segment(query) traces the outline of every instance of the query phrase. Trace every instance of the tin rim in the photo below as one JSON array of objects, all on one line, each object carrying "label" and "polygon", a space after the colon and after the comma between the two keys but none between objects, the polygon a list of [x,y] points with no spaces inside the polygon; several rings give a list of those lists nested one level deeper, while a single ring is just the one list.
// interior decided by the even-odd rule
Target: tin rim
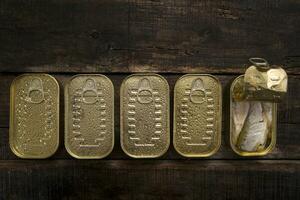
[{"label": "tin rim", "polygon": [[[70,156],[77,159],[102,159],[108,156],[113,150],[115,142],[114,123],[114,86],[110,78],[102,74],[77,74],[73,76],[67,81],[67,82],[64,88],[64,100],[65,105],[64,110],[65,111],[64,116],[64,123],[65,121],[64,128],[64,132],[65,130],[64,137],[64,145],[66,149]],[[71,82],[76,78],[83,76],[98,76],[106,79],[109,83],[112,88],[112,100],[113,104],[112,111],[112,125],[113,123],[112,130],[112,136],[111,147],[107,153],[100,156],[80,156],[73,152],[72,151],[68,143],[67,142],[67,133],[69,132],[67,127],[68,121],[67,116],[66,114],[68,110],[68,106],[66,106],[69,99],[68,95],[67,95],[69,88]]]},{"label": "tin rim", "polygon": [[[50,157],[54,155],[57,151],[59,147],[60,140],[59,139],[59,128],[60,130],[59,122],[60,118],[59,116],[60,112],[59,114],[60,90],[60,86],[57,80],[52,76],[48,74],[42,73],[25,73],[15,77],[10,86],[10,120],[9,125],[10,123],[9,130],[9,145],[12,152],[18,157],[24,159],[45,159]],[[57,98],[56,102],[57,106],[57,111],[56,115],[57,119],[56,127],[57,125],[56,140],[57,141],[55,146],[50,154],[45,156],[33,156],[23,155],[17,151],[12,143],[13,138],[13,134],[14,118],[15,114],[14,111],[15,105],[14,107],[15,91],[14,87],[15,85],[17,80],[27,76],[38,76],[36,75],[45,76],[49,78],[54,81],[55,85],[57,88]]]},{"label": "tin rim", "polygon": [[233,100],[232,102],[233,96],[233,89],[236,83],[239,79],[244,77],[244,75],[239,75],[241,76],[236,77],[232,83],[230,89],[230,132],[230,145],[234,152],[239,155],[242,156],[250,157],[253,156],[263,156],[271,152],[274,148],[276,144],[277,126],[277,104],[275,103],[273,103],[272,108],[272,127],[271,140],[269,145],[262,151],[251,152],[239,150],[236,146],[233,141],[232,134],[232,130],[233,125],[232,118],[233,114],[232,113],[232,106]]},{"label": "tin rim", "polygon": [[170,114],[169,108],[168,110],[166,114],[167,116],[167,135],[168,137],[166,146],[164,150],[160,154],[154,155],[134,155],[128,152],[124,146],[123,141],[124,140],[123,135],[124,135],[123,130],[124,127],[123,126],[122,120],[123,120],[122,114],[123,108],[122,99],[124,91],[124,86],[127,80],[132,77],[141,76],[155,76],[160,78],[166,84],[167,88],[167,99],[166,103],[168,104],[168,109],[169,107],[170,109],[170,90],[168,82],[164,77],[158,74],[154,73],[136,73],[134,74],[128,75],[122,82],[120,89],[120,144],[122,149],[124,153],[130,157],[135,158],[141,159],[146,158],[157,158],[163,156],[168,150],[170,146]]},{"label": "tin rim", "polygon": [[[218,78],[215,76],[208,74],[186,74],[182,76],[176,81],[174,88],[174,92],[173,109],[173,146],[177,153],[184,157],[195,158],[202,158],[211,156],[218,152],[221,146],[222,132],[222,87],[220,82]],[[197,76],[206,77],[204,76],[210,77],[216,81],[219,87],[219,109],[220,119],[218,123],[218,127],[217,131],[218,131],[216,147],[213,150],[206,153],[196,155],[194,154],[185,154],[180,151],[176,144],[175,138],[176,122],[175,124],[176,118],[176,113],[175,115],[176,105],[176,95],[175,90],[179,82],[179,81],[188,76]]]}]

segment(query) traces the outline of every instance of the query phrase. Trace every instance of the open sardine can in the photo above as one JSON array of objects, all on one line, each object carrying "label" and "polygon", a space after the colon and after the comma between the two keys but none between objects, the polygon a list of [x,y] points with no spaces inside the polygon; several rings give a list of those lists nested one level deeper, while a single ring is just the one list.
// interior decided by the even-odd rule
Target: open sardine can
[{"label": "open sardine can", "polygon": [[277,103],[281,101],[287,91],[287,76],[285,72],[282,68],[275,66],[269,66],[266,60],[259,58],[253,58],[249,60],[255,65],[249,67],[244,75],[237,77],[233,82],[230,89],[230,141],[232,149],[238,154],[242,156],[263,156],[270,152],[274,147],[276,142],[277,120]]}]

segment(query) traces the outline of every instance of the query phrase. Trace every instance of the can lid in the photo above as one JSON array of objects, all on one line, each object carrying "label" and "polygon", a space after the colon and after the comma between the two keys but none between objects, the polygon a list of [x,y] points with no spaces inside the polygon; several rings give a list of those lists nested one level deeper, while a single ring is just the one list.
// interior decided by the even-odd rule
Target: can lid
[{"label": "can lid", "polygon": [[267,62],[268,61],[262,58],[254,57],[255,58],[250,58],[249,60],[253,65],[257,67],[257,69],[261,71],[265,71],[269,69],[270,69],[269,63]]}]

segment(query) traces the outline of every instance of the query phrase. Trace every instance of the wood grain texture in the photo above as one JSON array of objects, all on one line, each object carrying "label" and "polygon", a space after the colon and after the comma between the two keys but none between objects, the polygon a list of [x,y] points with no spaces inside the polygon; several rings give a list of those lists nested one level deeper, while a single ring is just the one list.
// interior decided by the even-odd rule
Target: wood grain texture
[{"label": "wood grain texture", "polygon": [[[205,0],[61,0],[0,0],[0,200],[105,199],[168,199],[175,200],[206,199],[210,200],[227,199],[233,200],[248,199],[284,199],[300,199],[300,86],[300,2],[295,0],[210,1]],[[80,73],[103,73],[112,79],[115,89],[115,132],[116,140],[113,152],[104,160],[76,160],[67,154],[63,144],[63,93],[61,93],[60,148],[54,156],[46,160],[21,160],[10,151],[8,141],[9,119],[9,88],[12,81],[17,75],[29,72],[39,72],[50,73],[57,78],[62,90],[67,80],[73,75]],[[127,157],[121,149],[119,142],[119,90],[122,80],[128,75],[135,72],[159,72],[169,81],[172,101],[175,82],[183,73],[206,73],[218,75],[223,87],[223,127],[221,148],[214,156],[204,159],[186,159],[177,154],[172,145],[167,153],[159,159],[137,160]],[[289,89],[286,99],[279,105],[277,145],[273,152],[264,157],[244,158],[238,156],[230,149],[228,126],[228,93],[231,81],[239,74],[244,73],[248,64],[248,58],[255,56],[265,57],[270,63],[284,66],[289,75]],[[171,100],[171,120],[173,114]]]},{"label": "wood grain texture", "polygon": [[137,161],[106,161],[102,160],[98,161],[47,161],[35,163],[31,161],[19,161],[11,161],[1,162],[0,167],[0,199],[24,199],[39,200],[66,199],[70,200],[77,199],[90,199],[88,200],[100,199],[109,200],[114,199],[118,200],[125,199],[144,199],[148,200],[165,199],[179,200],[202,199],[212,199],[216,200],[227,199],[271,199],[275,200],[284,199],[300,199],[300,161],[166,161],[162,160],[150,161],[141,160]]},{"label": "wood grain texture", "polygon": [[266,0],[236,1],[181,0],[177,1],[129,0],[33,0],[29,2],[20,0],[2,0],[0,4],[0,72],[7,72],[118,72],[150,72],[175,73],[181,72],[196,73],[243,73],[249,57],[258,56],[266,57],[271,63],[284,65],[288,72],[292,74],[299,74],[300,58],[300,18],[299,14],[300,6],[299,2],[294,0],[282,0],[270,1]]}]

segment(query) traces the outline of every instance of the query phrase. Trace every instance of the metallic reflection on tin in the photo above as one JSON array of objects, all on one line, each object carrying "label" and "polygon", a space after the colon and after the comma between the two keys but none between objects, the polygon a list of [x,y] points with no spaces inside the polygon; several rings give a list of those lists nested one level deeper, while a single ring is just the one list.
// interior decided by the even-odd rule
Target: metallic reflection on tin
[{"label": "metallic reflection on tin", "polygon": [[189,75],[182,76],[176,83],[174,91],[174,135],[173,140],[174,146],[177,152],[186,157],[206,157],[211,155],[217,151],[221,142],[221,132],[222,104],[221,106],[222,98],[222,90],[219,80],[210,75],[206,75],[188,74]]},{"label": "metallic reflection on tin", "polygon": [[120,94],[121,113],[121,144],[122,148],[127,155],[137,158],[150,158],[159,157],[167,151],[170,142],[169,127],[169,86],[166,80],[161,76],[154,74],[136,74],[128,77],[123,81]]},{"label": "metallic reflection on tin", "polygon": [[77,75],[72,78],[65,87],[65,146],[67,150],[73,157],[81,159],[97,159],[105,157],[112,151],[114,144],[114,90],[112,82],[105,75]]},{"label": "metallic reflection on tin", "polygon": [[16,77],[11,86],[10,96],[11,100],[10,121],[10,135],[9,140],[12,151],[18,156],[22,158],[45,158],[49,157],[55,153],[59,144],[59,86],[56,80],[52,76],[45,74],[26,74]]},{"label": "metallic reflection on tin", "polygon": [[243,100],[243,94],[245,89],[244,76],[238,76],[233,82],[231,87],[230,104],[230,140],[232,149],[238,154],[244,156],[262,156],[267,154],[274,148],[276,140],[277,106],[276,102],[260,101],[261,100],[253,101]]},{"label": "metallic reflection on tin", "polygon": [[287,75],[284,69],[278,66],[270,66],[266,60],[262,58],[250,58],[249,60],[253,65],[248,68],[245,73],[244,80],[245,86],[245,96],[246,100],[259,100],[275,102],[280,102],[286,94],[287,90]]}]

